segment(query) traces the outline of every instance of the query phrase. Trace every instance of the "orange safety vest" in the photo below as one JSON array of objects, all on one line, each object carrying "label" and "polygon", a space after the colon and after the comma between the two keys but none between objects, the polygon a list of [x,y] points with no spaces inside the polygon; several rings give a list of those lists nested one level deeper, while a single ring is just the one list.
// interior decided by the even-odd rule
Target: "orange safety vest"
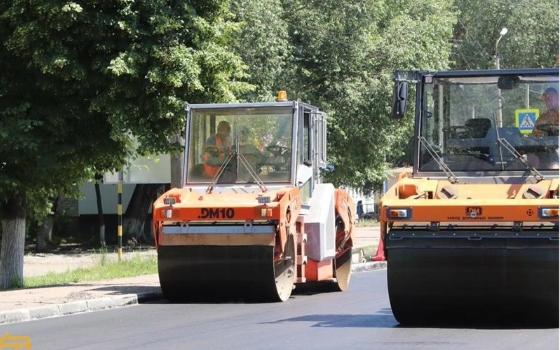
[{"label": "orange safety vest", "polygon": [[[213,178],[216,176],[220,168],[219,166],[212,165],[205,162],[203,165],[203,171],[206,176]],[[219,148],[222,148],[223,144],[223,142],[221,138],[216,135],[215,138],[215,146]],[[225,159],[223,152],[222,151],[221,160]]]}]

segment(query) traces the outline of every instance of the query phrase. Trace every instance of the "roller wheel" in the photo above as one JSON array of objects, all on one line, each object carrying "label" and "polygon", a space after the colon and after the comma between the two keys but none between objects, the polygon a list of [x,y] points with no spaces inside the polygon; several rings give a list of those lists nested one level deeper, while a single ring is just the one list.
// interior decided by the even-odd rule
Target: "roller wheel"
[{"label": "roller wheel", "polygon": [[284,301],[288,299],[292,292],[294,285],[296,273],[295,258],[295,242],[294,238],[291,234],[287,240],[284,249],[284,254],[282,254],[280,249],[275,248],[274,268],[275,286],[275,292],[273,295],[272,301]]},{"label": "roller wheel", "polygon": [[[336,257],[334,260],[334,277],[336,278],[335,285],[336,290],[341,291],[345,291],[349,285],[351,276],[352,254],[352,245],[351,240],[345,240],[346,235],[344,231],[344,223],[338,216],[336,222],[337,252]],[[343,244],[343,248],[339,246]]]},{"label": "roller wheel", "polygon": [[352,250],[349,246],[346,251],[341,254],[334,261],[335,274],[336,282],[336,286],[338,291],[345,291],[349,287],[351,275]]}]

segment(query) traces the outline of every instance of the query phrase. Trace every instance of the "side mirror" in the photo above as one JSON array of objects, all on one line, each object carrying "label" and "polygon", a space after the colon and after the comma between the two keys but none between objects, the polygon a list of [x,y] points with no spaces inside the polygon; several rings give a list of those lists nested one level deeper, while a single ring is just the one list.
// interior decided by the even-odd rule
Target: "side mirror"
[{"label": "side mirror", "polygon": [[396,81],[395,86],[393,98],[392,113],[392,117],[395,119],[402,119],[406,113],[407,109],[408,85],[408,81]]},{"label": "side mirror", "polygon": [[498,88],[502,90],[511,90],[515,88],[519,85],[520,78],[517,76],[500,76],[498,79]]},{"label": "side mirror", "polygon": [[320,170],[325,173],[331,173],[335,171],[335,166],[332,164],[327,164],[325,165],[320,167]]}]

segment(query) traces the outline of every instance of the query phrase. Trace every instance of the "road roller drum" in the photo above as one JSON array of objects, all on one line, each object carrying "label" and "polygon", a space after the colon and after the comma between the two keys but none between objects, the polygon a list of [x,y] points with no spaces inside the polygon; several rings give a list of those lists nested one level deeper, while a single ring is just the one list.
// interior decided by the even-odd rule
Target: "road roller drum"
[{"label": "road roller drum", "polygon": [[403,324],[420,324],[430,322],[471,322],[475,320],[509,322],[553,323],[558,321],[558,233],[550,230],[517,235],[510,232],[483,232],[440,231],[435,235],[429,231],[408,231],[392,230],[387,238],[388,273],[388,286],[392,309],[396,319]]},{"label": "road roller drum", "polygon": [[268,301],[284,301],[290,296],[295,280],[295,263],[293,255],[285,257],[275,261],[273,247],[267,246],[172,246],[170,247],[161,247],[158,253],[158,270],[161,288],[165,297],[171,300],[182,301],[227,300]]}]

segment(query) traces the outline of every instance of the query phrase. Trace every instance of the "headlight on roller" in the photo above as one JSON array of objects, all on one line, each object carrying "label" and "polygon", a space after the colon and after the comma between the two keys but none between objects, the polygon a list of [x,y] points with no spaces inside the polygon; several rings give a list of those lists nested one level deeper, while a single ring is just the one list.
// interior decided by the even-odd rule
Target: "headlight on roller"
[{"label": "headlight on roller", "polygon": [[167,219],[171,219],[173,216],[173,209],[171,208],[172,209],[167,209],[164,211],[165,215],[165,216]]},{"label": "headlight on roller", "polygon": [[412,212],[411,208],[387,208],[387,218],[390,220],[397,220],[410,219],[412,216]]},{"label": "headlight on roller", "polygon": [[558,216],[559,208],[555,207],[556,208],[540,208],[539,211],[539,216],[542,218],[558,218]]}]

